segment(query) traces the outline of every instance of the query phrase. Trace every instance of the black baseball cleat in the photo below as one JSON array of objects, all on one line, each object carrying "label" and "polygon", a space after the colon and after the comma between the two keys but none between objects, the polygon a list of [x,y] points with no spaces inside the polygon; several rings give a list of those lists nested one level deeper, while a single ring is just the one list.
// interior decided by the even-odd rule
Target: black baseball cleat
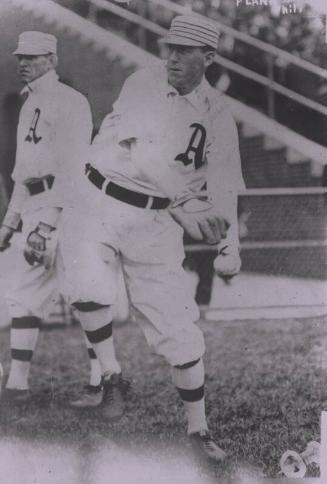
[{"label": "black baseball cleat", "polygon": [[89,384],[84,386],[84,392],[78,399],[71,402],[70,405],[71,407],[80,409],[95,408],[101,405],[103,393],[102,392],[102,384],[96,385],[91,385]]},{"label": "black baseball cleat", "polygon": [[208,430],[203,430],[203,431],[190,434],[189,436],[193,448],[200,456],[204,456],[208,458],[217,462],[223,462],[226,457],[226,453],[215,443]]},{"label": "black baseball cleat", "polygon": [[131,382],[128,380],[123,378],[121,373],[119,374],[114,373],[108,376],[104,375],[103,380],[103,393],[101,407],[102,405],[102,414],[105,420],[112,421],[119,420],[123,415],[125,410],[126,404],[126,398],[131,386]]},{"label": "black baseball cleat", "polygon": [[1,395],[1,402],[10,403],[22,403],[26,402],[30,399],[31,395],[30,391],[31,390],[27,389],[3,388]]}]

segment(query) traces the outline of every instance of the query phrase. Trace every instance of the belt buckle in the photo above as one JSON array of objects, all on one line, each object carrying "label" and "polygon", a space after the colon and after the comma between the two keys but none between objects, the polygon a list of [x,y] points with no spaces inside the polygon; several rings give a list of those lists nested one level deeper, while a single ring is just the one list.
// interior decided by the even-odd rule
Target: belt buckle
[{"label": "belt buckle", "polygon": [[43,187],[43,191],[51,190],[50,189],[50,185],[49,187],[50,181],[47,177],[44,178],[39,181],[41,182]]},{"label": "belt buckle", "polygon": [[101,191],[105,193],[103,194],[109,195],[108,191],[107,193],[107,188],[109,188],[109,186],[111,183],[111,181],[108,181],[106,178],[106,181],[102,184]]},{"label": "belt buckle", "polygon": [[151,209],[154,201],[154,197],[152,196],[148,196],[148,200],[145,207],[147,209]]},{"label": "belt buckle", "polygon": [[34,179],[34,180],[27,183],[26,185],[31,195],[33,195],[41,193],[46,190],[44,179],[40,178],[38,179]]}]

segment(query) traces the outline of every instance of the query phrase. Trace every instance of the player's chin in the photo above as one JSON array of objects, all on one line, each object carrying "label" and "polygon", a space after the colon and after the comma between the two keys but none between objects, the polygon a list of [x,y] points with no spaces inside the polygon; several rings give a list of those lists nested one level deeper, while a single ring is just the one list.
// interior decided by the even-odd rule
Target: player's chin
[{"label": "player's chin", "polygon": [[176,70],[168,69],[168,77],[169,85],[170,83],[173,87],[178,88],[181,83],[182,85],[183,77],[182,72],[178,70]]},{"label": "player's chin", "polygon": [[30,76],[26,73],[21,73],[20,76],[21,82],[25,84],[29,83],[30,81]]}]

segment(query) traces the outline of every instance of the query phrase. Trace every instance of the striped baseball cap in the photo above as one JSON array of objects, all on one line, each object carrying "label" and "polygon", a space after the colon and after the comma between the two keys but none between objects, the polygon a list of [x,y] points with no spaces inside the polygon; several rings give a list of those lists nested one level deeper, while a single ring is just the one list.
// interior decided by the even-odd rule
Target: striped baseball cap
[{"label": "striped baseball cap", "polygon": [[165,37],[160,40],[160,42],[168,44],[182,45],[199,47],[200,46],[209,46],[216,50],[218,46],[219,33],[214,23],[208,19],[195,15],[179,15],[174,18],[168,33]]}]

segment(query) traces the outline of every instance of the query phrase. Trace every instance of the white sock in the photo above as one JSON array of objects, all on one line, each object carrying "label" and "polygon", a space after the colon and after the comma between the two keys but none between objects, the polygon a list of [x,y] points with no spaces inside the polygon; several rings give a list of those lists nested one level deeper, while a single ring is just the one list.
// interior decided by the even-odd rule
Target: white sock
[{"label": "white sock", "polygon": [[121,372],[121,368],[116,358],[112,333],[112,306],[109,307],[101,308],[94,311],[84,312],[78,310],[78,316],[88,339],[92,346],[95,352],[99,362],[102,374],[106,374],[108,375]]},{"label": "white sock", "polygon": [[31,362],[23,362],[15,360],[12,360],[10,370],[9,376],[6,384],[6,388],[10,389],[14,389],[25,390],[29,388],[28,377],[29,377]]},{"label": "white sock", "polygon": [[204,386],[204,368],[202,360],[201,358],[197,363],[189,368],[184,368],[184,369],[173,367],[172,370],[172,379],[182,399],[186,412],[188,423],[188,434],[208,429],[205,411]]},{"label": "white sock", "polygon": [[30,371],[31,362],[38,338],[39,333],[40,319],[33,316],[25,316],[27,317],[13,318],[10,335],[11,349],[12,358],[9,376],[6,386],[6,388],[15,389],[29,389],[28,379]]},{"label": "white sock", "polygon": [[84,336],[88,352],[90,364],[90,368],[89,385],[93,386],[97,386],[100,385],[101,381],[101,367],[98,360],[91,343],[89,341],[85,333],[84,332]]}]

